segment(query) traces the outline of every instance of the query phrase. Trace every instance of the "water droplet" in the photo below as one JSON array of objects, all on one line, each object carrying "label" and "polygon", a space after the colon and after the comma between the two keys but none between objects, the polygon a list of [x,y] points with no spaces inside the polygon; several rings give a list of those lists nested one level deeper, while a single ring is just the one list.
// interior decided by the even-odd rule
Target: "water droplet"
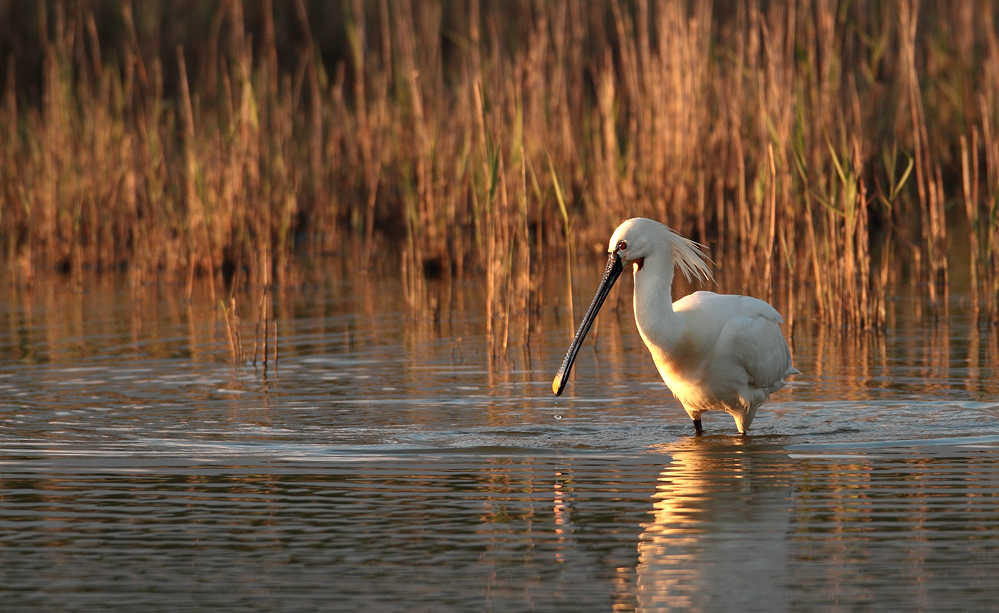
[{"label": "water droplet", "polygon": [[555,414],[554,417],[557,420],[561,420],[562,418],[563,417],[559,414]]}]

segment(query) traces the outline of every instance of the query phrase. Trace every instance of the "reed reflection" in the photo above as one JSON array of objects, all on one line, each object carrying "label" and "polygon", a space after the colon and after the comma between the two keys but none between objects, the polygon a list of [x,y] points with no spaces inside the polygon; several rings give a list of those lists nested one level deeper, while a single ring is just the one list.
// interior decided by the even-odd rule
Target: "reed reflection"
[{"label": "reed reflection", "polygon": [[[994,563],[999,534],[995,521],[999,503],[994,491],[999,465],[991,449],[967,445],[936,449],[886,450],[879,454],[856,453],[801,458],[796,473],[790,536],[793,546],[795,605],[801,610],[818,610],[825,603],[891,602],[899,610],[990,610],[994,608]],[[960,593],[961,605],[954,608],[954,593]]]},{"label": "reed reflection", "polygon": [[567,562],[566,550],[572,547],[573,519],[572,520],[573,506],[572,495],[568,488],[563,484],[563,480],[572,478],[561,471],[555,471],[553,510],[555,525],[556,544],[555,555],[556,562],[563,563]]}]

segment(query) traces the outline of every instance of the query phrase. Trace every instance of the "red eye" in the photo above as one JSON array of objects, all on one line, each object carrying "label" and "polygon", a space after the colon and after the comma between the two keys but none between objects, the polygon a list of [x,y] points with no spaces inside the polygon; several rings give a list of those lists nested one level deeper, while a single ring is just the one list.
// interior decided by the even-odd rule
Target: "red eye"
[{"label": "red eye", "polygon": [[628,247],[627,242],[623,240],[617,244],[617,250],[620,251],[626,251]]}]

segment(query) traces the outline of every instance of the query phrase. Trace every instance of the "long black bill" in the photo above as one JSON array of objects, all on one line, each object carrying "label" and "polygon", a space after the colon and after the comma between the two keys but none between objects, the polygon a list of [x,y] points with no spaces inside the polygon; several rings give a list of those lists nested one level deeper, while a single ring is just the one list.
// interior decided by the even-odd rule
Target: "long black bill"
[{"label": "long black bill", "polygon": [[569,374],[577,354],[598,312],[614,284],[624,269],[624,263],[616,252],[610,254],[603,278],[591,303],[569,347],[566,355],[553,381],[552,388],[555,395],[560,396],[568,380]]}]

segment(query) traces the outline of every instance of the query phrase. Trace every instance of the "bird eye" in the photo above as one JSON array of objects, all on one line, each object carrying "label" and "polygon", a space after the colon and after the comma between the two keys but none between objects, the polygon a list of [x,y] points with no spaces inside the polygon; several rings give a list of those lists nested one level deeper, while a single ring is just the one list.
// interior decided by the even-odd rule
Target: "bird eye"
[{"label": "bird eye", "polygon": [[620,251],[626,251],[628,247],[627,242],[623,240],[617,244],[617,250]]}]

